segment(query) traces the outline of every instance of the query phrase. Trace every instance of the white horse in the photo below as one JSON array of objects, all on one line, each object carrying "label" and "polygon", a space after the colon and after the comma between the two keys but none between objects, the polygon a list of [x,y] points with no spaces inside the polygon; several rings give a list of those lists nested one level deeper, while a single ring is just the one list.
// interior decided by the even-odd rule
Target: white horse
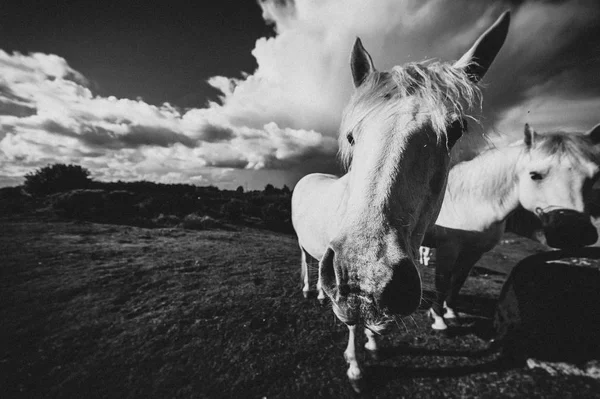
[{"label": "white horse", "polygon": [[[509,14],[505,13],[478,39],[470,50],[456,63],[413,63],[384,72],[376,71],[371,58],[358,38],[353,48],[351,66],[355,90],[344,112],[339,133],[340,158],[348,171],[342,178],[324,174],[311,174],[300,180],[295,187],[292,199],[292,221],[301,247],[303,275],[308,278],[306,260],[308,255],[319,260],[319,284],[330,299],[336,316],[349,327],[349,342],[344,354],[349,366],[347,374],[355,390],[359,391],[362,374],[355,351],[355,333],[358,324],[366,325],[367,349],[377,349],[372,335],[381,331],[395,316],[411,314],[420,305],[421,283],[415,262],[425,230],[437,217],[443,197],[449,166],[449,150],[462,134],[468,110],[479,104],[479,90],[476,84],[485,74],[504,42],[509,26]],[[303,290],[308,291],[308,279]]]},{"label": "white horse", "polygon": [[436,248],[435,300],[429,312],[434,321],[432,328],[438,330],[447,329],[445,319],[455,319],[458,315],[454,308],[456,298],[471,269],[484,253],[496,246],[504,233],[507,217],[520,206],[534,213],[541,219],[548,246],[560,248],[571,248],[593,244],[599,238],[586,209],[585,199],[598,175],[600,160],[600,124],[585,134],[564,133],[538,134],[525,124],[524,141],[501,149],[490,149],[470,161],[459,163],[451,169],[441,210],[434,226],[427,232],[424,245]]},{"label": "white horse", "polygon": [[422,245],[419,249],[419,261],[422,265],[427,266],[430,264],[432,257],[433,249],[429,247],[423,246]]}]

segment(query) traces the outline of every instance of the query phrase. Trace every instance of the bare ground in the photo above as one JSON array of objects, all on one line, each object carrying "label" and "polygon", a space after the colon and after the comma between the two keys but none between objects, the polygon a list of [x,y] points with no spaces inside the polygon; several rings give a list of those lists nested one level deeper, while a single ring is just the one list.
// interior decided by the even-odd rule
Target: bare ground
[{"label": "bare ground", "polygon": [[[2,397],[121,398],[226,398],[356,397],[347,382],[342,354],[346,344],[346,328],[334,318],[329,305],[321,306],[314,297],[305,300],[300,293],[298,248],[294,237],[255,229],[192,231],[177,229],[151,229],[77,222],[6,219],[0,219],[0,392]],[[600,396],[600,382],[586,377],[550,376],[546,372],[503,361],[497,352],[487,350],[492,333],[491,318],[497,297],[511,267],[519,260],[540,250],[539,244],[508,234],[503,242],[480,261],[462,292],[460,309],[468,314],[463,323],[442,334],[430,331],[425,306],[385,336],[380,360],[364,358],[370,389],[361,396],[379,398],[504,397],[577,398]],[[432,268],[423,268],[425,287],[432,287]]]}]

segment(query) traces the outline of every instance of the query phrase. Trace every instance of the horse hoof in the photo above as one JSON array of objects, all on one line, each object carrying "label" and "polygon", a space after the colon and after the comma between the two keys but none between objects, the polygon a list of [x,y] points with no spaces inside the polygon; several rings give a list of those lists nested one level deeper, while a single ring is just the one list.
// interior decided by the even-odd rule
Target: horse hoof
[{"label": "horse hoof", "polygon": [[433,309],[429,309],[428,314],[431,319],[435,321],[434,322],[431,326],[432,329],[438,331],[443,331],[447,329],[448,327],[442,317],[437,315],[437,314]]},{"label": "horse hoof", "polygon": [[309,297],[309,291],[302,291],[303,297],[306,299],[310,298]]},{"label": "horse hoof", "polygon": [[444,308],[445,312],[444,315],[444,319],[458,319],[460,318],[460,314],[453,309],[447,306],[445,301],[444,303]]},{"label": "horse hoof", "polygon": [[326,298],[318,298],[318,300],[321,306],[325,305],[326,301]]},{"label": "horse hoof", "polygon": [[352,387],[355,392],[360,394],[364,391],[366,387],[366,384],[363,377],[358,379],[349,379],[349,381]]}]

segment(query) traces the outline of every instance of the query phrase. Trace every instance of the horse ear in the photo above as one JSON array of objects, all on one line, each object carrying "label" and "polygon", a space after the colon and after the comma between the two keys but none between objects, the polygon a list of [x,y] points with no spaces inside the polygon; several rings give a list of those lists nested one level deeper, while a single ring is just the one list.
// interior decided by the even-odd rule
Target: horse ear
[{"label": "horse ear", "polygon": [[456,67],[463,68],[471,80],[476,83],[483,78],[505,41],[507,35],[510,22],[510,11],[505,11],[492,26],[480,36],[470,49],[453,65]]},{"label": "horse ear", "polygon": [[361,40],[357,37],[352,51],[351,60],[351,68],[355,87],[359,86],[363,83],[367,76],[375,71],[375,68],[371,57],[362,44]]},{"label": "horse ear", "polygon": [[532,129],[528,123],[525,124],[524,135],[524,142],[529,149],[535,141],[536,132]]},{"label": "horse ear", "polygon": [[596,145],[600,143],[600,124],[598,124],[595,126],[586,133],[594,145]]}]

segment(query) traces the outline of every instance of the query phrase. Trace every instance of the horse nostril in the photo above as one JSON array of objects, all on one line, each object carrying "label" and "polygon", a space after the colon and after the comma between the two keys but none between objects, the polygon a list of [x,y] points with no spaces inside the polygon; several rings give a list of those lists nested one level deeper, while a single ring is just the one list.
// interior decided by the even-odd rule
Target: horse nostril
[{"label": "horse nostril", "polygon": [[387,284],[383,291],[381,298],[381,304],[393,314],[408,315],[414,312],[419,307],[421,296],[421,281],[417,269],[411,261],[407,260],[402,262],[396,268],[391,279]]}]

